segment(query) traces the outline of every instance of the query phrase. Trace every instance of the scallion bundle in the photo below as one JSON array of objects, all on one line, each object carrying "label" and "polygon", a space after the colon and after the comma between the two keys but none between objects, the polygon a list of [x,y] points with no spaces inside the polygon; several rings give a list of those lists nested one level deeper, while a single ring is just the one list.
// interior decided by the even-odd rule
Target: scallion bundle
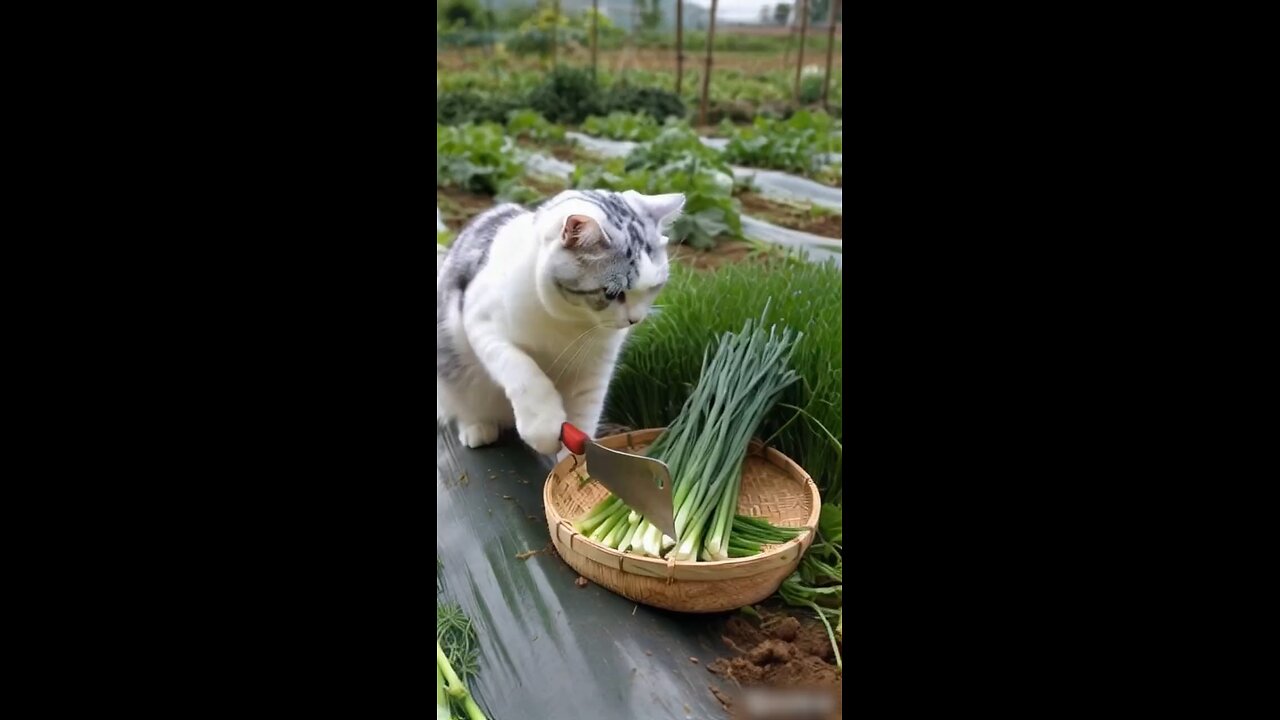
[{"label": "scallion bundle", "polygon": [[611,494],[575,523],[578,531],[603,544],[625,552],[684,560],[720,560],[757,554],[764,544],[787,541],[799,531],[775,527],[761,519],[736,515],[741,479],[741,469],[751,438],[782,392],[799,378],[789,367],[790,356],[802,335],[786,329],[779,334],[773,326],[766,332],[762,325],[747,321],[740,333],[724,333],[710,358],[705,353],[698,383],[672,425],[649,447],[647,455],[666,461],[671,473],[677,539],[670,538]]}]

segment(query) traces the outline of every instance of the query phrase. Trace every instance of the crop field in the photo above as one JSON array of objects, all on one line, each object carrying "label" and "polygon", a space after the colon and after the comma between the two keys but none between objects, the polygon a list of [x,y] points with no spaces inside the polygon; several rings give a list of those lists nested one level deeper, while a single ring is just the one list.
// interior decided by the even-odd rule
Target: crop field
[{"label": "crop field", "polygon": [[[842,377],[843,181],[842,2],[827,0],[763,5],[755,26],[736,19],[712,34],[704,22],[715,6],[684,2],[683,69],[677,74],[671,19],[675,1],[599,2],[602,14],[592,17],[592,2],[449,0],[437,4],[437,267],[460,230],[495,203],[512,202],[533,208],[568,189],[634,190],[648,195],[682,193],[686,201],[669,234],[670,274],[646,320],[630,329],[610,373],[598,436],[663,428],[646,453],[670,466],[675,525],[669,531],[609,492],[572,518],[572,550],[585,543],[616,556],[695,564],[711,578],[719,564],[771,553],[794,542],[788,565],[758,596],[697,614],[614,589],[568,559],[547,500],[549,458],[534,455],[515,430],[486,447],[463,447],[454,431],[437,423],[437,720],[554,716],[568,707],[583,717],[748,717],[741,692],[750,688],[803,690],[809,700],[835,703],[816,717],[840,717],[842,701],[843,421]],[[776,521],[739,506],[755,502],[742,487],[749,439],[786,457],[813,493],[811,521]],[[566,369],[581,356],[594,327],[564,350]],[[789,11],[813,14],[804,46]],[[703,83],[708,44],[713,48],[709,82]],[[586,466],[579,483],[599,478]],[[631,20],[625,30],[609,18]]]},{"label": "crop field", "polygon": [[[688,197],[684,215],[675,228],[673,257],[698,267],[715,267],[726,262],[766,260],[809,237],[827,239],[826,247],[839,249],[842,210],[839,201],[815,202],[805,188],[816,185],[831,189],[825,198],[838,197],[842,182],[842,120],[820,107],[820,87],[801,97],[813,103],[790,101],[782,72],[756,76],[730,71],[716,74],[709,88],[717,122],[698,127],[689,93],[677,94],[661,85],[670,79],[662,72],[636,71],[620,76],[602,72],[594,82],[586,69],[561,67],[550,72],[486,70],[437,71],[437,204],[451,232],[497,200],[534,204],[568,188],[631,189],[652,194],[682,191]],[[782,243],[770,242],[773,227],[791,232]],[[821,75],[802,74],[802,88],[821,81]],[[781,193],[769,182],[780,177],[793,186]],[[828,99],[840,100],[839,88],[834,84]]]}]

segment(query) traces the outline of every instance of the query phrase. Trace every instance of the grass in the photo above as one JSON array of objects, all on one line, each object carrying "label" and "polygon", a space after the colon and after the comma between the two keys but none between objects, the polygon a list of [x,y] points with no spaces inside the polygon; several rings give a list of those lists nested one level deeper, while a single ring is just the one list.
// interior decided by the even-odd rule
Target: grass
[{"label": "grass", "polygon": [[840,503],[842,492],[842,272],[832,264],[786,263],[783,267],[776,263],[726,265],[713,272],[697,272],[674,264],[670,283],[659,297],[657,313],[636,329],[624,351],[612,384],[606,410],[608,420],[636,428],[663,427],[673,420],[696,384],[706,346],[719,333],[738,330],[748,318],[759,318],[768,303],[769,321],[804,332],[791,362],[803,380],[789,389],[761,426],[761,437],[802,465],[818,484],[826,502]]}]

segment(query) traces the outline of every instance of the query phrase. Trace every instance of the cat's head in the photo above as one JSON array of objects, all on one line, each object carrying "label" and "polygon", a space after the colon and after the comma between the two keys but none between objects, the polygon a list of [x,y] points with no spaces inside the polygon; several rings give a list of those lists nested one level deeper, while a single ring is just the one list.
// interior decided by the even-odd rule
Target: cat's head
[{"label": "cat's head", "polygon": [[536,222],[541,246],[539,258],[539,294],[546,307],[559,317],[571,317],[622,330],[642,321],[648,315],[653,301],[668,278],[667,230],[679,215],[686,199],[683,194],[646,195],[633,191],[572,190],[561,193],[539,208]]}]

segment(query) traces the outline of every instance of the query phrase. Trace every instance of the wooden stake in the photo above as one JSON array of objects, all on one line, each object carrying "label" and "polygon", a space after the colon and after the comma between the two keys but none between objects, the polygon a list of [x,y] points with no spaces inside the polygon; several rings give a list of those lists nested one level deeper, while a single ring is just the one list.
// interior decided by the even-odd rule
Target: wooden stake
[{"label": "wooden stake", "polygon": [[707,123],[708,97],[714,40],[716,10],[718,5],[718,0],[712,0],[710,12],[710,23],[707,38],[707,51],[703,81],[700,114],[700,125],[705,127]]},{"label": "wooden stake", "polygon": [[828,97],[832,67],[837,12],[841,7],[841,0],[833,0],[830,6],[830,15],[825,77],[823,86],[822,103],[824,110],[829,110]]},{"label": "wooden stake", "polygon": [[794,93],[796,102],[800,103],[800,86],[801,72],[804,62],[804,51],[808,22],[808,0],[801,0],[801,25],[797,64],[796,68]]},{"label": "wooden stake", "polygon": [[677,96],[681,93],[682,84],[683,64],[684,57],[683,52],[682,32],[683,26],[683,0],[677,0],[676,39],[676,49],[677,71],[675,89]]}]

